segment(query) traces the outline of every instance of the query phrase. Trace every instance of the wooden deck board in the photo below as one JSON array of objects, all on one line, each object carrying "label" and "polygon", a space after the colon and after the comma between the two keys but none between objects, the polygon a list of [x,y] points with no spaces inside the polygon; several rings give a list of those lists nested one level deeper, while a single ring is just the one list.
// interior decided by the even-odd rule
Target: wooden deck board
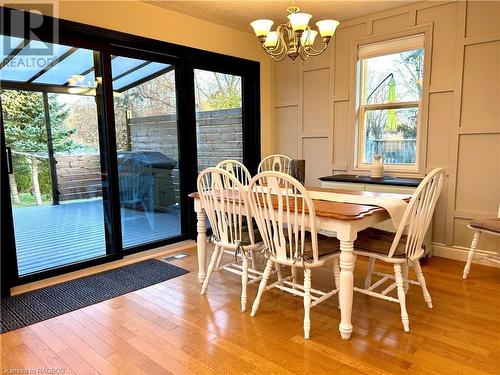
[{"label": "wooden deck board", "polygon": [[[80,202],[68,202],[58,205],[47,205],[35,207],[18,208],[13,210],[17,254],[19,274],[22,275],[106,255],[105,242],[103,204],[101,198]],[[180,210],[174,209],[170,212],[161,212],[147,213],[122,207],[121,214],[123,228],[122,232],[124,247],[130,247],[180,235]]]}]

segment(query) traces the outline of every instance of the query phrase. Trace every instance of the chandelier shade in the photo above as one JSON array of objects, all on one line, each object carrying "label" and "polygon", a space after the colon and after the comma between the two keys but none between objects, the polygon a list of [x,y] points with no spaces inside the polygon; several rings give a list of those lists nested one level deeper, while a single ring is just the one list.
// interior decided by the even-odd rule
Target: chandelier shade
[{"label": "chandelier shade", "polygon": [[302,35],[301,38],[301,42],[303,46],[308,47],[312,46],[318,33],[316,30],[305,30]]},{"label": "chandelier shade", "polygon": [[256,20],[252,22],[251,21],[251,25],[257,37],[266,37],[270,31],[274,22],[271,20],[263,19],[259,19],[261,20]]},{"label": "chandelier shade", "polygon": [[[287,9],[288,13],[288,22],[283,24],[278,25],[273,32],[272,28],[274,21],[266,19],[255,20],[250,24],[259,40],[261,45],[265,52],[271,56],[276,61],[281,61],[288,56],[294,62],[298,56],[305,61],[308,57],[319,55],[325,51],[339,24],[337,20],[323,20],[316,22],[317,30],[312,29],[309,25],[312,15],[300,12],[298,7],[292,6]],[[318,34],[321,36],[323,44],[320,49],[315,49],[314,46]]]},{"label": "chandelier shade", "polygon": [[277,46],[279,36],[277,32],[276,31],[273,31],[269,32],[264,43],[264,47],[269,48],[273,48]]},{"label": "chandelier shade", "polygon": [[320,35],[324,38],[325,37],[332,37],[335,32],[336,29],[339,24],[339,21],[333,20],[324,20],[316,22],[316,26],[318,27]]},{"label": "chandelier shade", "polygon": [[312,15],[305,13],[292,13],[287,16],[287,17],[293,30],[296,31],[305,31],[308,26],[309,21],[312,17]]}]

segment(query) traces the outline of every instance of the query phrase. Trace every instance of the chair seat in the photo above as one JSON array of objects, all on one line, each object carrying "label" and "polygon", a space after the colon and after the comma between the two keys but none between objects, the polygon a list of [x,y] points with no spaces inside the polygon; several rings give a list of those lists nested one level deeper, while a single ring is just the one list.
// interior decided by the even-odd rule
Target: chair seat
[{"label": "chair seat", "polygon": [[496,233],[500,234],[500,218],[491,218],[493,219],[478,220],[474,220],[470,223],[470,227],[475,228],[473,229],[485,230]]},{"label": "chair seat", "polygon": [[[250,244],[250,235],[248,229],[248,227],[243,227],[242,230],[242,242],[245,244]],[[254,242],[256,243],[261,242],[263,241],[259,231],[258,228],[256,231],[255,229],[253,230],[254,236]]]},{"label": "chair seat", "polygon": [[[367,252],[377,253],[383,255],[388,255],[396,233],[389,232],[375,228],[368,228],[360,232],[359,232],[354,245],[355,249],[358,249]],[[406,258],[405,250],[407,238],[407,235],[402,235],[393,257],[402,258]]]},{"label": "chair seat", "polygon": [[[320,259],[340,251],[340,242],[337,238],[318,235],[318,258]],[[305,244],[304,251],[304,256],[313,259],[312,243],[309,239]]]}]

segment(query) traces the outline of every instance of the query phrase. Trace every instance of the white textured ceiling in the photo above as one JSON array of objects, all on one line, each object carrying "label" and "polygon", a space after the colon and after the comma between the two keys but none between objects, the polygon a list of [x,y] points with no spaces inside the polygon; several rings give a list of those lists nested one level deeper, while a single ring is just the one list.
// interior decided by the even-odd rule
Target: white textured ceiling
[{"label": "white textured ceiling", "polygon": [[254,19],[266,18],[274,20],[276,25],[285,22],[287,13],[286,8],[293,4],[300,7],[301,11],[312,14],[314,22],[321,19],[336,19],[341,21],[388,9],[394,8],[418,1],[419,0],[355,0],[343,1],[317,0],[299,1],[277,0],[273,1],[251,0],[242,1],[238,0],[198,0],[194,1],[190,0],[151,0],[147,3],[200,18],[205,20],[239,29],[244,31],[251,32],[249,24]]}]

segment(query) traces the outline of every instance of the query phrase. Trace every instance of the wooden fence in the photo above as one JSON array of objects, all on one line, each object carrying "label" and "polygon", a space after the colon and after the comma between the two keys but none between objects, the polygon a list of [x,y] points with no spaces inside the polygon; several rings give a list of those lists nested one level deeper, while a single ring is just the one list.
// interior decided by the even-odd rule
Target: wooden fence
[{"label": "wooden fence", "polygon": [[[243,142],[242,131],[242,111],[240,107],[233,109],[197,112],[198,171],[208,167],[214,166],[221,160],[230,158],[242,161]],[[98,197],[102,195],[100,155],[95,154],[79,155],[56,156],[58,182],[61,201],[74,199]],[[178,148],[183,146],[178,144],[177,137],[177,121],[175,115],[162,115],[160,116],[138,117],[128,119],[128,128],[130,151],[158,151],[178,162]],[[176,202],[179,202],[180,191],[179,186],[179,173],[178,165],[173,170],[173,179]]]},{"label": "wooden fence", "polygon": [[414,164],[416,161],[416,139],[395,140],[377,139],[366,141],[364,160],[373,160],[373,155],[382,155],[384,164]]},{"label": "wooden fence", "polygon": [[[210,166],[214,166],[221,160],[230,158],[242,161],[243,152],[242,121],[242,112],[241,108],[198,112],[196,116],[198,153],[198,172]],[[178,162],[178,147],[183,147],[177,143],[177,121],[175,115],[164,115],[160,116],[138,117],[128,119],[128,123],[130,138],[130,151],[159,151]],[[173,172],[174,189],[177,203],[180,195],[179,182],[179,171],[177,165]]]},{"label": "wooden fence", "polygon": [[59,197],[60,201],[76,199],[91,198],[102,196],[101,170],[100,161],[100,155],[92,154],[86,155],[78,155],[56,156],[56,165],[58,184]]}]

